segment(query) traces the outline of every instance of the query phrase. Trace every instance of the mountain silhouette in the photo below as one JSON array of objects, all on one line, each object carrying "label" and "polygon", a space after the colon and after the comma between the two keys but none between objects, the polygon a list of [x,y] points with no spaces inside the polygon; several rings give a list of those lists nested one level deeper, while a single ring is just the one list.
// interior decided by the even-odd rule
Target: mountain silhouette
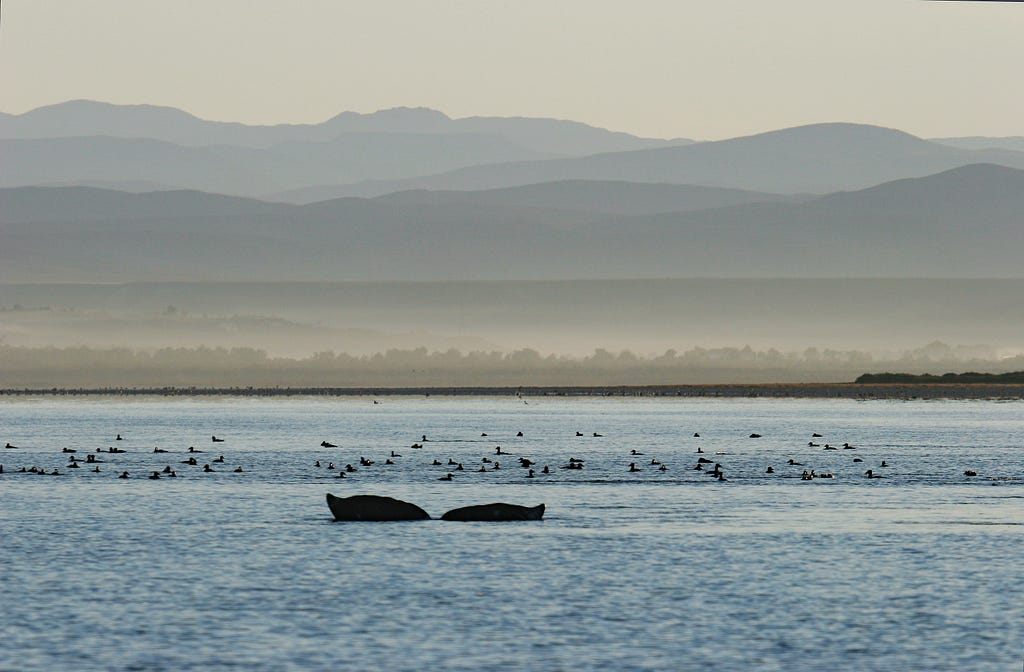
[{"label": "mountain silhouette", "polygon": [[0,190],[4,243],[0,251],[0,282],[105,282],[139,280],[402,280],[711,277],[1005,277],[1013,274],[1022,251],[1018,219],[1024,210],[1024,171],[993,165],[971,165],[920,178],[903,179],[853,192],[835,193],[803,201],[751,202],[694,211],[631,215],[486,202],[454,202],[411,193],[376,199],[344,198],[302,206],[268,203],[188,192],[129,194],[74,188]]}]

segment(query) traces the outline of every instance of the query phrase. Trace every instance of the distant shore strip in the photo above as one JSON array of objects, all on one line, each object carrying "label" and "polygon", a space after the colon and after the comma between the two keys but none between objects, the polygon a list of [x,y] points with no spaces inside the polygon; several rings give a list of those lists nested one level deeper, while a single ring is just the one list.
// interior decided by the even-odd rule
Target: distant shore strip
[{"label": "distant shore strip", "polygon": [[821,398],[886,399],[1024,399],[1024,384],[973,384],[951,383],[896,384],[826,383],[766,383],[762,384],[704,384],[682,385],[618,386],[463,387],[455,386],[431,387],[197,387],[131,387],[16,389],[0,389],[0,396],[154,396],[177,397],[206,396],[269,397],[312,396],[336,397],[439,396],[513,396],[525,399],[543,397],[622,397]]}]

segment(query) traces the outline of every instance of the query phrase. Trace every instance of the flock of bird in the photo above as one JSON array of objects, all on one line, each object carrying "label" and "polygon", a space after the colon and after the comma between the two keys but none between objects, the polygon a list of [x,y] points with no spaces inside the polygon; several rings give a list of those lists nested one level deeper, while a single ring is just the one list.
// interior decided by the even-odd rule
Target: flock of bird
[{"label": "flock of bird", "polygon": [[[467,466],[461,461],[448,457],[445,463],[434,457],[430,467],[447,467],[437,481],[451,481],[465,472],[485,473],[502,469],[501,458],[519,468],[525,479],[543,478],[554,470],[547,464],[541,465],[527,457],[513,455],[496,445],[493,454],[475,456],[480,464]],[[60,450],[68,462],[63,472],[57,467],[22,466],[11,473],[58,476],[85,467],[98,474],[116,463],[116,456],[129,451],[113,446],[104,449],[98,448],[79,459],[77,450],[65,447]],[[184,451],[188,456],[175,467],[170,464],[152,470],[144,477],[154,481],[163,478],[177,478],[180,469],[203,474],[224,470],[225,458],[222,454],[208,461],[196,457],[203,452],[193,446]],[[728,481],[722,461],[728,453],[717,450],[710,459],[701,447],[696,448],[698,456],[694,465],[688,468],[721,482]],[[379,461],[360,456],[357,466],[350,462],[336,464],[328,459],[316,459],[312,466],[334,473],[334,479],[350,478],[362,470],[372,469]],[[643,452],[631,448],[621,468],[627,473],[638,473],[648,469],[663,472],[670,471],[670,466],[652,456],[648,462]],[[779,469],[785,469],[787,474],[797,475],[792,468],[803,469],[798,478],[805,481],[837,478],[832,471],[817,471],[791,458]],[[807,444],[807,448],[821,448],[825,451],[853,451],[857,448],[846,441],[839,446],[815,441],[824,437],[815,431]],[[569,471],[585,471],[586,459],[572,456],[554,468]],[[862,475],[869,479],[886,478],[881,471],[889,467],[889,463],[883,459],[877,467],[868,468]],[[403,456],[392,449],[381,466],[395,466]],[[425,434],[410,445],[409,450],[420,451],[431,441]],[[128,470],[114,469],[109,471],[121,479],[133,478]],[[338,445],[325,440],[320,443],[321,449],[337,449]],[[210,439],[213,444],[225,443],[225,439],[213,435]],[[152,454],[163,454],[171,451],[157,447],[152,450]],[[590,432],[589,437],[595,439],[604,438],[600,432]],[[777,473],[774,466],[768,466],[764,473],[768,475]],[[236,466],[231,473],[245,473],[243,466]],[[17,446],[7,442],[5,450],[18,450]],[[488,432],[480,434],[480,441],[489,440]],[[966,469],[964,476],[977,476],[976,472]],[[763,436],[753,432],[748,439],[759,439]],[[862,458],[854,457],[852,463],[863,463]],[[517,439],[524,438],[524,433],[520,431],[515,434]],[[576,430],[576,438],[589,436]],[[113,442],[124,441],[120,433]],[[700,432],[695,432],[692,437],[700,439]],[[0,463],[0,475],[4,474],[4,467]]]},{"label": "flock of bird", "polygon": [[[95,452],[84,453],[85,459],[78,458],[78,449],[65,447],[60,450],[61,454],[66,456],[68,462],[63,473],[57,466],[49,470],[35,465],[27,467],[23,466],[10,473],[58,476],[77,469],[88,468],[94,473],[103,473],[104,469],[99,465],[108,463],[113,464],[116,459],[110,456],[123,454],[130,451],[110,445],[107,449],[96,448]],[[168,464],[162,469],[153,470],[146,478],[153,480],[178,477],[177,471]],[[200,467],[200,462],[194,454],[202,454],[204,451],[191,446],[185,451],[190,456],[179,463],[188,467]],[[198,471],[205,473],[213,473],[217,471],[211,464],[222,464],[227,461],[222,454],[208,462],[204,462]],[[119,479],[128,479],[133,477],[128,470],[114,470],[110,473],[115,473]],[[164,454],[171,451],[158,447],[154,447],[152,454]],[[222,443],[226,440],[215,435],[211,437],[212,443]],[[19,447],[6,442],[5,450],[19,450]],[[231,470],[235,473],[244,473],[243,466],[238,466]],[[124,441],[122,434],[117,434],[114,441]],[[4,474],[4,466],[0,462],[0,474]]]}]

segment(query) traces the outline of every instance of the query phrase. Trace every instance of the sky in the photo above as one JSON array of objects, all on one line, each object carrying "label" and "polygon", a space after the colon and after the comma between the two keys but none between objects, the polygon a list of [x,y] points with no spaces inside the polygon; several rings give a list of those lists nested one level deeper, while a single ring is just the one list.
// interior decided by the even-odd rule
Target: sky
[{"label": "sky", "polygon": [[712,140],[816,122],[849,121],[899,128],[923,137],[1024,135],[1024,86],[1020,86],[1020,66],[1024,61],[1024,3],[930,2],[923,0],[630,0],[301,0],[294,2],[248,0],[4,0],[0,22],[0,111],[17,114],[41,106],[81,98],[124,104],[146,103],[180,108],[207,119],[253,123],[317,123],[346,110],[368,112],[398,106],[427,106],[454,116],[527,116],[571,119],[649,137],[683,137]]}]

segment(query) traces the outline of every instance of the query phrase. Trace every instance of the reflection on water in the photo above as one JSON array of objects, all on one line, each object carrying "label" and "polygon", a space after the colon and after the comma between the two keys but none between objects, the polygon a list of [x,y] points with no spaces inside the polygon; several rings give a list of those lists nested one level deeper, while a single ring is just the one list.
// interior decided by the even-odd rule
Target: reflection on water
[{"label": "reflection on water", "polygon": [[[788,670],[1004,670],[1018,667],[1023,579],[1017,569],[1024,541],[1020,404],[763,400],[530,399],[383,399],[375,406],[368,399],[212,400],[21,400],[0,404],[6,441],[20,448],[0,452],[0,592],[0,670],[290,670],[294,669],[637,670],[769,669]],[[456,506],[499,500],[549,506],[541,523],[333,523],[323,499],[327,492],[384,494],[416,502],[435,517]],[[119,432],[125,454],[99,454],[101,472],[66,470],[68,446],[78,458],[113,445]],[[699,446],[729,478],[720,483],[694,470]],[[321,464],[358,464],[360,455],[376,463],[339,480]],[[527,480],[518,456],[551,466],[551,473]],[[807,446],[813,431],[825,435],[814,442],[857,445],[851,452]],[[11,473],[33,464],[67,473],[56,477]],[[466,465],[451,484],[435,480],[449,471],[448,458]],[[803,469],[835,473],[836,479],[801,481]],[[173,464],[179,478],[145,479],[145,475]],[[189,445],[201,450],[197,468],[182,464]],[[498,471],[477,472],[485,457],[502,462]],[[884,480],[861,475],[884,460]],[[572,456],[586,461],[583,470],[560,469]],[[212,474],[200,467],[223,453]]]}]

